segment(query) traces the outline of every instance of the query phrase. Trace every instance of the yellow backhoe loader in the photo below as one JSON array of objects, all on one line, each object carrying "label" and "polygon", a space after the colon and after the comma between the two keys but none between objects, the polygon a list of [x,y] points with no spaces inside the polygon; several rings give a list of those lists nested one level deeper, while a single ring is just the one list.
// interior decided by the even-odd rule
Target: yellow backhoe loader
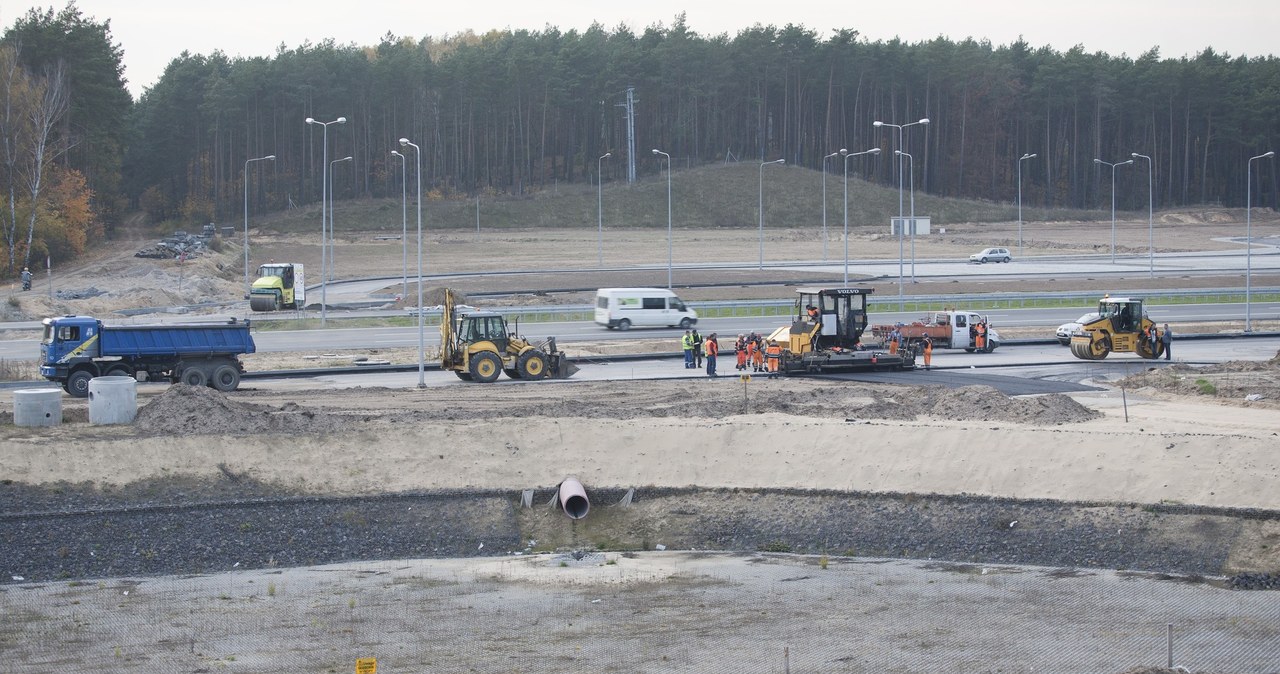
[{"label": "yellow backhoe loader", "polygon": [[1143,300],[1136,298],[1113,298],[1106,295],[1099,303],[1098,318],[1081,326],[1071,337],[1070,347],[1072,354],[1078,358],[1088,360],[1101,360],[1111,353],[1136,353],[1143,358],[1154,359],[1163,354],[1164,348],[1159,339],[1150,340],[1154,324],[1143,311]]},{"label": "yellow backhoe loader", "polygon": [[494,312],[476,311],[456,313],[456,302],[452,291],[446,289],[441,318],[441,363],[443,369],[452,370],[461,380],[488,383],[495,381],[502,372],[515,379],[568,378],[579,370],[557,349],[554,336],[536,345],[518,334],[518,322],[510,333],[503,315]]}]

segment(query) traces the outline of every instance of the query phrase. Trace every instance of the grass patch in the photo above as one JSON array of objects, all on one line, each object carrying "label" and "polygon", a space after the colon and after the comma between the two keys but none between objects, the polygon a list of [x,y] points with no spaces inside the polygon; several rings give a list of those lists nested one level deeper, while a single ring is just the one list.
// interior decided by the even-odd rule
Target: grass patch
[{"label": "grass patch", "polygon": [[1211,382],[1205,379],[1196,379],[1195,384],[1202,395],[1214,395],[1218,392],[1216,386]]}]

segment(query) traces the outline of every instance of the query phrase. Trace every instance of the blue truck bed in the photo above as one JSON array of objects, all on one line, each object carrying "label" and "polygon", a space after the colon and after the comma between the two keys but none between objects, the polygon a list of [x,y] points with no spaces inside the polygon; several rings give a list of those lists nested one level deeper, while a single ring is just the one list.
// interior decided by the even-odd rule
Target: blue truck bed
[{"label": "blue truck bed", "polygon": [[173,354],[191,357],[255,353],[255,346],[247,323],[230,324],[198,324],[163,326],[103,326],[100,335],[102,356],[159,356]]}]

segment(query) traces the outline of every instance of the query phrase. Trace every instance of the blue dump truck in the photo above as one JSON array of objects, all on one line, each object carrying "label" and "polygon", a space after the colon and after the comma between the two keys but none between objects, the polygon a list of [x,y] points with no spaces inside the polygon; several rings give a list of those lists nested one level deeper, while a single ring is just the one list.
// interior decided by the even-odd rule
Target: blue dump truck
[{"label": "blue dump truck", "polygon": [[200,386],[207,385],[223,392],[236,390],[244,370],[238,355],[256,352],[248,321],[238,321],[234,318],[225,323],[205,324],[133,326],[108,326],[93,317],[69,315],[45,319],[41,349],[40,372],[43,377],[59,383],[73,397],[87,397],[90,379],[99,376],[125,376],[137,378],[138,373],[144,373],[148,381],[166,380]]}]

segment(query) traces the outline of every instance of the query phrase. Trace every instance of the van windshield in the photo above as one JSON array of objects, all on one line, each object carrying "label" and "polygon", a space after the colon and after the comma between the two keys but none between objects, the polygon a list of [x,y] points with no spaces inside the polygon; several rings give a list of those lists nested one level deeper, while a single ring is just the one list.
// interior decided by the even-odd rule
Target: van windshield
[{"label": "van windshield", "polygon": [[669,299],[669,305],[671,309],[683,312],[687,310],[686,305],[677,297],[673,297]]}]

